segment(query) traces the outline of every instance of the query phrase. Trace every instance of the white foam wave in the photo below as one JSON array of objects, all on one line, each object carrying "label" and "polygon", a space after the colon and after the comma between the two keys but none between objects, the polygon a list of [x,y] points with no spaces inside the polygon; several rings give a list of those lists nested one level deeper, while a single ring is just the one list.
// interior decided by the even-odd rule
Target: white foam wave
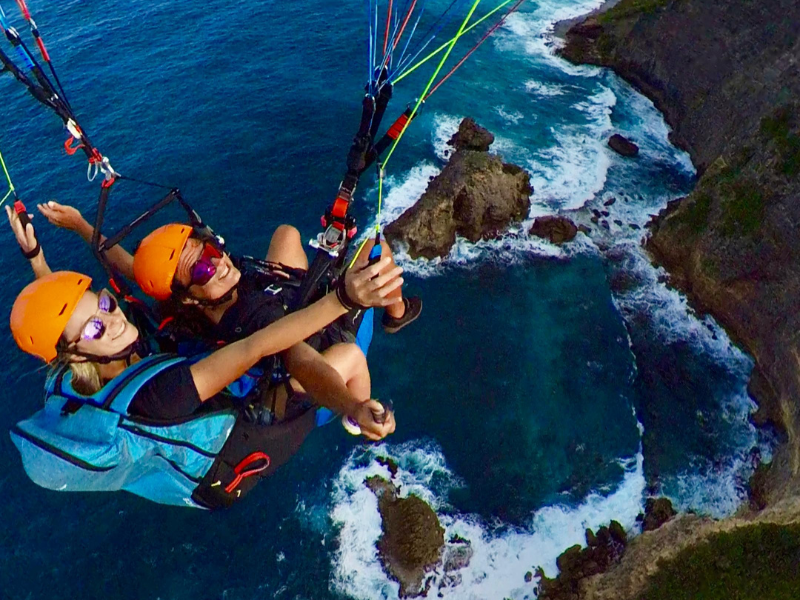
[{"label": "white foam wave", "polygon": [[605,143],[608,133],[612,128],[610,116],[617,99],[610,89],[601,86],[601,91],[573,107],[584,115],[587,124],[565,126],[553,131],[554,145],[538,150],[527,165],[531,171],[534,190],[534,202],[552,209],[576,209],[593,199],[604,188],[611,160]]},{"label": "white foam wave", "polygon": [[535,94],[542,97],[554,97],[564,95],[565,91],[563,86],[556,84],[548,84],[535,80],[529,80],[524,83],[524,86],[527,92]]},{"label": "white foam wave", "polygon": [[435,125],[433,135],[433,147],[437,157],[443,161],[447,161],[452,149],[447,143],[458,130],[463,117],[438,113],[435,115]]},{"label": "white foam wave", "polygon": [[655,268],[637,244],[628,242],[617,246],[618,257],[617,268],[633,275],[639,284],[616,293],[616,300],[623,316],[648,315],[648,321],[665,343],[688,342],[699,351],[712,357],[714,361],[727,367],[731,373],[748,374],[753,366],[752,359],[735,346],[725,332],[714,319],[706,315],[701,317],[695,314],[684,295],[665,284],[666,272],[661,268]]},{"label": "white foam wave", "polygon": [[673,477],[662,478],[661,484],[665,494],[671,497],[676,508],[682,511],[692,511],[718,518],[726,517],[735,513],[743,502],[747,501],[747,483],[758,461],[771,461],[773,441],[767,434],[755,429],[747,417],[758,407],[747,394],[745,378],[738,394],[733,394],[723,403],[720,413],[714,418],[720,418],[728,424],[728,435],[736,449],[730,454],[713,461],[695,461],[691,467]]},{"label": "white foam wave", "polygon": [[499,106],[495,108],[495,109],[500,116],[506,121],[512,124],[516,125],[526,117],[522,112],[515,110],[506,110],[504,106]]},{"label": "white foam wave", "polygon": [[375,462],[376,456],[390,456],[399,466],[396,482],[400,484],[402,497],[412,493],[422,497],[438,512],[448,540],[455,534],[471,541],[474,553],[469,566],[457,572],[458,578],[445,578],[442,573],[434,572],[432,585],[442,596],[472,600],[506,598],[521,599],[532,596],[532,584],[523,582],[525,573],[541,565],[549,576],[556,574],[556,557],[571,545],[584,543],[585,528],[595,529],[615,518],[628,530],[635,530],[637,516],[642,509],[645,484],[641,451],[636,457],[622,461],[625,471],[622,481],[608,494],[592,493],[577,506],[549,506],[535,512],[527,528],[508,530],[489,526],[474,516],[445,513],[447,492],[459,483],[447,467],[440,449],[433,445],[410,442],[399,446],[383,445],[355,450],[334,482],[331,499],[333,504],[332,519],[340,529],[340,547],[332,558],[334,572],[331,586],[335,591],[363,600],[386,600],[398,597],[399,586],[387,578],[380,566],[375,545],[380,535],[380,518],[375,497],[364,485],[365,477],[377,474],[388,478],[388,470]]}]

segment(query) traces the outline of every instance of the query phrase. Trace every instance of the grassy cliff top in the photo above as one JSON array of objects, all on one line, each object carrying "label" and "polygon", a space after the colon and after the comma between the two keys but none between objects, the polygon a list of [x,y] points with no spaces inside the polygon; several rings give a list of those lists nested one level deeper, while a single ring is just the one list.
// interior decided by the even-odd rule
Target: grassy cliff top
[{"label": "grassy cliff top", "polygon": [[784,526],[767,524],[742,527],[728,533],[717,533],[704,543],[686,549],[670,562],[660,564],[660,570],[652,577],[648,590],[642,595],[643,600],[786,600],[800,598],[800,525]]}]

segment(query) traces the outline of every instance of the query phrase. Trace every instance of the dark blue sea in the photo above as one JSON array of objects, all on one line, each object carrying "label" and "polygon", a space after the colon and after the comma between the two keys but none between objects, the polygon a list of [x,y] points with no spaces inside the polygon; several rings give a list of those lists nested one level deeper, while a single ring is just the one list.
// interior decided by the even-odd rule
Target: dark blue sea
[{"label": "dark blue sea", "polygon": [[[376,499],[363,485],[366,476],[387,472],[374,458],[391,455],[398,463],[401,492],[418,494],[433,504],[448,534],[469,538],[476,553],[457,581],[432,574],[438,594],[455,598],[532,598],[533,586],[523,576],[539,564],[552,575],[558,553],[583,539],[583,530],[616,519],[633,532],[647,492],[664,493],[680,508],[718,516],[732,513],[742,498],[753,446],[768,454],[770,444],[747,421],[753,406],[745,391],[752,360],[737,349],[711,318],[696,316],[642,252],[643,225],[670,200],[688,193],[696,177],[688,156],[669,144],[667,127],[653,105],[607,71],[569,65],[554,55],[553,22],[588,12],[598,0],[530,1],[428,102],[391,159],[382,222],[388,222],[415,201],[445,162],[445,142],[467,115],[497,134],[493,150],[530,171],[534,188],[530,219],[499,240],[473,245],[461,239],[444,261],[413,261],[401,253],[409,293],[422,295],[425,305],[421,320],[394,337],[378,332],[369,357],[375,397],[394,400],[398,431],[381,445],[362,444],[334,424],[315,432],[292,463],[255,490],[240,507],[220,514],[155,505],[128,494],[66,494],[39,489],[28,480],[8,435],[0,435],[0,598],[11,599],[112,598],[122,600],[396,599],[399,589],[381,570],[374,545],[381,531]],[[30,0],[76,112],[95,143],[123,174],[177,186],[236,253],[265,254],[273,228],[291,222],[309,238],[317,233],[321,213],[334,196],[358,121],[367,68],[366,4],[355,0],[129,1]],[[7,75],[0,78],[0,146],[22,198],[31,205],[54,198],[94,216],[98,185],[86,181],[84,161],[64,156],[61,125]],[[0,430],[5,431],[40,407],[45,371],[17,349],[4,325],[0,357],[4,366],[0,394]],[[37,218],[34,222],[52,268],[85,271],[104,281],[85,244]],[[31,275],[8,229],[0,233],[3,318]],[[564,212],[593,230],[559,249],[526,234],[534,216]],[[155,199],[155,190],[121,182],[111,204],[109,224],[117,227]],[[363,231],[376,222],[377,182],[372,174],[359,187],[356,207]],[[419,95],[428,78],[412,75],[398,84],[388,121]],[[612,154],[605,142],[616,131],[639,142],[642,154],[633,162]],[[608,230],[590,223],[591,209],[608,211]],[[454,55],[462,55],[477,38],[471,33]],[[1,3],[23,29],[12,1]],[[428,0],[433,15],[449,2]],[[486,0],[475,14],[497,5]]]}]

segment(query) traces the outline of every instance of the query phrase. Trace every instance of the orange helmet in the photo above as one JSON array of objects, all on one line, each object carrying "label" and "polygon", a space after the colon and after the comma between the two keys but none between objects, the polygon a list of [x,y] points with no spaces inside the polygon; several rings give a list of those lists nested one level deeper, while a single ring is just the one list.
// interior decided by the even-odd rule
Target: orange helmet
[{"label": "orange helmet", "polygon": [[144,238],[135,253],[133,266],[135,278],[138,284],[145,293],[156,300],[161,301],[168,299],[172,294],[172,285],[181,253],[193,230],[190,225],[178,224],[168,224],[157,229]]},{"label": "orange helmet", "polygon": [[18,346],[24,351],[39,357],[49,363],[57,357],[57,344],[66,326],[78,303],[91,284],[92,278],[75,272],[64,271],[52,273],[38,279],[24,288],[15,301],[10,315],[10,325],[13,336]]}]

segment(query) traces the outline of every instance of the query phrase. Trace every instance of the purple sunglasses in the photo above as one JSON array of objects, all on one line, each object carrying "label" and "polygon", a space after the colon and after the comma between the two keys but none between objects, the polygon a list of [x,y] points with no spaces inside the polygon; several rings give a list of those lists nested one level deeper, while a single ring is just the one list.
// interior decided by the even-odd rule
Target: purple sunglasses
[{"label": "purple sunglasses", "polygon": [[[97,316],[93,316],[87,321],[82,330],[80,338],[86,341],[101,339],[106,331],[106,326],[103,320]],[[105,314],[110,314],[115,312],[118,308],[118,304],[116,300],[108,291],[102,290],[98,296],[98,310]]]},{"label": "purple sunglasses", "polygon": [[204,286],[211,280],[216,273],[217,267],[213,264],[212,259],[221,259],[223,255],[219,248],[214,244],[205,240],[201,255],[191,268],[190,275],[190,285]]}]

